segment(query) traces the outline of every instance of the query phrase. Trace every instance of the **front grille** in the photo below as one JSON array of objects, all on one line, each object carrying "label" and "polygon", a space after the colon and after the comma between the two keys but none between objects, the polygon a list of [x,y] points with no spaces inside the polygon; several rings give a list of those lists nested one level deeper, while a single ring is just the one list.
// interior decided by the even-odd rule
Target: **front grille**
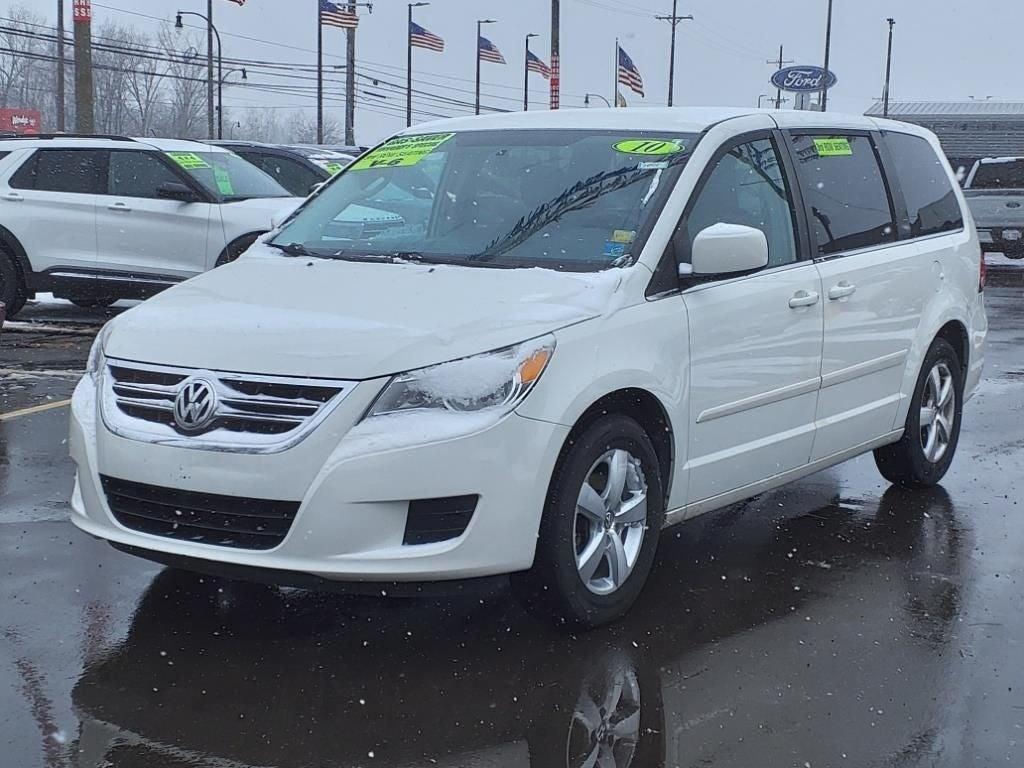
[{"label": "front grille", "polygon": [[446,541],[457,538],[465,532],[475,512],[479,497],[475,495],[460,496],[410,501],[403,541],[404,545],[416,545]]},{"label": "front grille", "polygon": [[[111,430],[120,435],[149,442],[165,442],[193,448],[216,448],[246,452],[274,452],[295,444],[329,413],[355,386],[352,382],[265,376],[174,368],[110,359],[104,379],[104,418]],[[211,384],[216,394],[216,407],[212,418],[199,430],[184,430],[175,417],[175,401],[182,389],[199,377]]]},{"label": "front grille", "polygon": [[149,485],[102,476],[102,486],[112,513],[121,525],[139,532],[194,543],[225,547],[255,550],[269,550],[280,544],[288,533],[300,506],[299,502],[263,500],[194,492]]}]

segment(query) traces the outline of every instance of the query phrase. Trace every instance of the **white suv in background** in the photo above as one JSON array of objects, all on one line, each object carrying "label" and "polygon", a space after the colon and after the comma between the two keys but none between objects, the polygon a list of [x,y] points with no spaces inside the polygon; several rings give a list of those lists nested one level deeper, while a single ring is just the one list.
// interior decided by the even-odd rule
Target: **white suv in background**
[{"label": "white suv in background", "polygon": [[120,298],[142,298],[235,258],[271,227],[275,215],[289,212],[300,202],[264,173],[228,151],[191,141],[54,135],[0,140],[0,296],[10,318],[37,292],[48,291],[83,306],[105,306]]},{"label": "white suv in background", "polygon": [[[436,582],[508,575],[527,606],[575,623],[596,625],[621,616],[638,596],[653,563],[661,529],[871,451],[884,478],[914,487],[938,483],[954,459],[963,407],[981,379],[986,333],[981,250],[961,193],[932,133],[901,123],[810,112],[682,109],[561,110],[460,119],[417,127],[364,155],[237,261],[162,294],[112,320],[98,338],[72,403],[70,450],[79,470],[71,504],[75,525],[130,552],[181,567],[304,585],[356,582],[394,595],[394,582]],[[345,221],[366,208],[394,212],[400,224],[355,230]]]}]

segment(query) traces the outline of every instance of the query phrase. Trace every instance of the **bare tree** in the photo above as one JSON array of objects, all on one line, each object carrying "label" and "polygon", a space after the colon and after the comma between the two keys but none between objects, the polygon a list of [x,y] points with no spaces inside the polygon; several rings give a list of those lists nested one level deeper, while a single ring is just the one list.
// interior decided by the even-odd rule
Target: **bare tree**
[{"label": "bare tree", "polygon": [[250,108],[245,111],[241,120],[240,135],[248,140],[272,143],[281,142],[286,140],[279,116],[275,110],[265,109],[254,109]]},{"label": "bare tree", "polygon": [[[287,136],[287,141],[303,144],[317,144],[317,126],[315,118],[301,110],[296,110],[287,121],[284,129]],[[344,131],[338,121],[334,116],[326,115],[324,121],[324,144],[338,144],[343,142]]]},{"label": "bare tree", "polygon": [[[161,59],[164,53],[160,52],[137,59],[132,70],[127,73],[126,85],[126,97],[130,102],[134,120],[133,130],[137,135],[146,136],[156,132],[157,127],[161,122],[166,120],[169,104],[163,102],[166,80],[170,67],[169,63]],[[127,42],[131,46],[152,50],[152,40],[146,35],[130,29]]]},{"label": "bare tree", "polygon": [[159,37],[159,45],[168,61],[166,77],[169,83],[168,92],[169,110],[168,119],[155,130],[159,133],[182,138],[199,138],[205,136],[206,109],[205,89],[206,77],[205,67],[198,53],[197,41],[190,36],[182,37],[163,27]]},{"label": "bare tree", "polygon": [[43,73],[49,66],[45,59],[53,52],[53,46],[39,35],[46,20],[24,7],[11,8],[8,14],[10,21],[5,22],[0,33],[0,47],[4,52],[0,54],[0,105],[7,107],[29,107],[38,105],[46,91]]}]

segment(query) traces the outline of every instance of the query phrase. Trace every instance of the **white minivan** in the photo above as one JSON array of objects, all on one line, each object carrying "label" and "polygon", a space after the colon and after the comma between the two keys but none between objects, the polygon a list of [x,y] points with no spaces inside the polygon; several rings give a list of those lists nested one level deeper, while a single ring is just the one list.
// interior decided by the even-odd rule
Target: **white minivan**
[{"label": "white minivan", "polygon": [[[398,591],[507,576],[526,605],[573,624],[598,625],[621,616],[638,596],[654,561],[660,530],[871,450],[886,479],[915,487],[937,483],[950,466],[958,441],[962,406],[980,382],[986,329],[982,251],[961,194],[933,134],[906,124],[820,113],[715,109],[618,109],[519,114],[459,119],[414,128],[362,156],[235,262],[173,288],[111,321],[97,339],[73,402],[70,449],[78,468],[71,518],[82,530],[135,554],[184,568],[289,584]],[[397,227],[352,227],[367,211],[402,217]]]}]

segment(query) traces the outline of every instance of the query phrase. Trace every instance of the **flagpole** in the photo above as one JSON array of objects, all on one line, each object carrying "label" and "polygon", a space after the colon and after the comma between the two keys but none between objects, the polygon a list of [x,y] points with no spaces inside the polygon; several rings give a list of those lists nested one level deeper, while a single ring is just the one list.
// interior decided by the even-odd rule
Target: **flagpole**
[{"label": "flagpole", "polygon": [[[355,146],[354,126],[355,120],[356,36],[356,27],[351,27],[346,30],[347,35],[346,44],[346,102],[345,125],[345,141],[348,146]],[[355,14],[357,6],[356,2],[349,2],[348,9],[350,13]]]},{"label": "flagpole", "polygon": [[321,146],[324,142],[324,100],[323,77],[323,32],[322,15],[319,4],[319,0],[317,0],[317,144]]},{"label": "flagpole", "polygon": [[407,45],[407,83],[406,106],[406,127],[412,126],[412,41],[413,5],[411,2],[408,6]]},{"label": "flagpole", "polygon": [[618,95],[618,77],[620,57],[620,52],[619,39],[616,37],[615,44],[614,75],[613,80],[613,103],[615,107],[618,107],[619,102]]},{"label": "flagpole", "polygon": [[481,69],[480,50],[480,40],[483,21],[477,20],[477,37],[475,49],[476,54],[475,71],[475,116],[480,114]]}]

